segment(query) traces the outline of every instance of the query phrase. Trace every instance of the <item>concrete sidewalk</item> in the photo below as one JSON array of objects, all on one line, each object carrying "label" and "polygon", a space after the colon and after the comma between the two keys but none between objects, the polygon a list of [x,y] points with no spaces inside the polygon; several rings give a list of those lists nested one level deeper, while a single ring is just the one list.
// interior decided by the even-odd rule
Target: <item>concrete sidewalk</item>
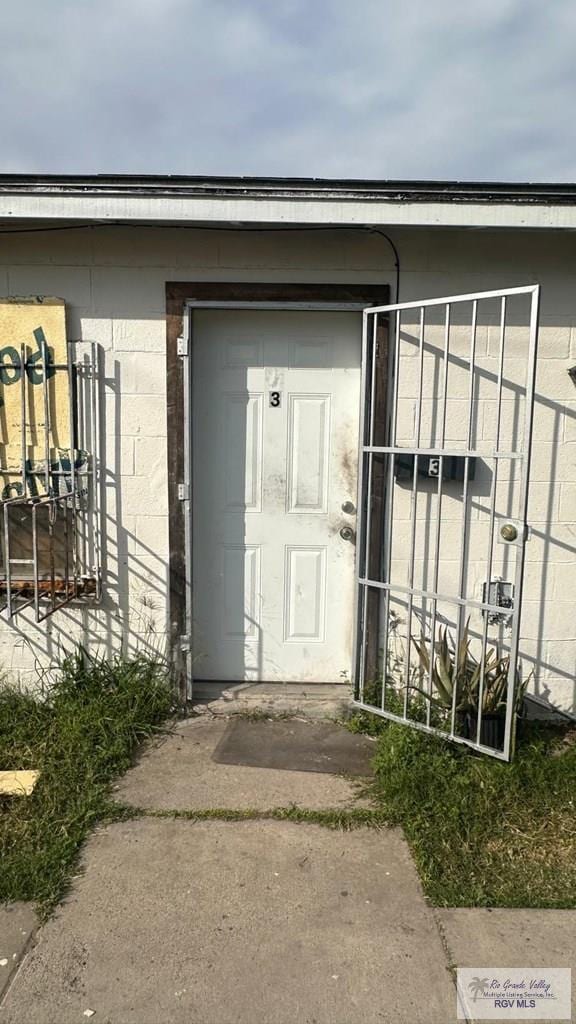
[{"label": "concrete sidewalk", "polygon": [[[331,774],[248,767],[217,763],[212,758],[228,727],[228,721],[220,717],[195,719],[180,723],[170,735],[150,749],[137,766],[121,780],[115,790],[118,799],[134,806],[147,809],[199,809],[215,808],[228,809],[251,808],[261,811],[294,805],[312,810],[330,809],[350,809],[365,803],[359,795],[360,784],[343,777]],[[254,722],[256,732],[267,722]],[[313,722],[302,722],[303,727],[313,728]]]},{"label": "concrete sidewalk", "polygon": [[455,1015],[452,983],[435,923],[421,897],[415,873],[401,836],[396,832],[379,833],[364,829],[348,833],[286,822],[197,822],[144,819],[110,827],[90,840],[85,857],[85,872],[68,901],[44,928],[13,984],[0,1017],[4,1024],[70,1024],[81,1021],[85,1010],[95,1010],[94,1024],[340,1024],[410,1021],[416,1024],[444,1024]]},{"label": "concrete sidewalk", "polygon": [[[456,1001],[451,969],[454,964],[563,965],[576,947],[576,916],[571,912],[483,911],[433,911],[424,899],[406,843],[398,830],[361,828],[347,832],[314,824],[266,820],[228,821],[143,817],[99,830],[85,846],[82,871],[66,901],[40,932],[11,986],[0,1013],[1,1024],[70,1024],[91,1018],[95,1024],[413,1024],[447,1024],[456,1020]],[[239,808],[271,809],[294,802],[316,810],[357,806],[355,784],[333,775],[215,764],[210,758],[227,723],[197,720],[185,723],[160,745],[153,747],[119,786],[118,797],[141,807],[166,809]]]},{"label": "concrete sidewalk", "polygon": [[8,905],[0,906],[0,1000],[8,988],[14,974],[22,960],[37,928],[38,921],[32,905],[20,902]]}]

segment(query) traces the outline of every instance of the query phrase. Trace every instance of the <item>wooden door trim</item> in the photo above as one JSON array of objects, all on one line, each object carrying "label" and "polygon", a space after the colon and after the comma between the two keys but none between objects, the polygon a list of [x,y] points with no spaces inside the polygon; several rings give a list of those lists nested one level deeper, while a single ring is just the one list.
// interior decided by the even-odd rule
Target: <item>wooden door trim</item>
[{"label": "wooden door trim", "polygon": [[348,302],[361,303],[367,306],[386,305],[389,301],[389,286],[385,284],[279,283],[176,281],[166,283],[166,361],[167,407],[169,546],[169,653],[180,698],[184,701],[186,697],[185,660],[182,654],[181,639],[184,635],[186,603],[186,567],[183,512],[178,489],[184,478],[184,402],[182,358],[178,355],[178,339],[182,336],[186,303],[190,301],[257,302],[300,303],[334,303],[335,307],[339,304]]}]

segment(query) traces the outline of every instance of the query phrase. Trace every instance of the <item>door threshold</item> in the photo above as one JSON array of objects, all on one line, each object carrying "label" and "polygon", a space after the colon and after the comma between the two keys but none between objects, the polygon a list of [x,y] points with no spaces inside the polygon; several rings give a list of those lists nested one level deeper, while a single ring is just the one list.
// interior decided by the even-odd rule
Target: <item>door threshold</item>
[{"label": "door threshold", "polygon": [[309,682],[305,681],[295,682],[258,682],[236,681],[195,680],[193,685],[195,695],[199,696],[204,692],[211,695],[217,692],[222,693],[226,691],[246,694],[250,691],[258,692],[259,694],[270,693],[270,695],[279,694],[299,694],[310,691],[318,696],[325,692],[334,691],[341,694],[343,690],[350,690],[350,684],[346,682]]},{"label": "door threshold", "polygon": [[243,683],[207,681],[197,681],[193,687],[193,704],[199,708],[203,707],[222,714],[261,712],[273,715],[282,714],[303,714],[309,717],[325,718],[344,717],[350,714],[352,703],[352,691],[349,683],[307,683],[303,682],[275,683]]}]

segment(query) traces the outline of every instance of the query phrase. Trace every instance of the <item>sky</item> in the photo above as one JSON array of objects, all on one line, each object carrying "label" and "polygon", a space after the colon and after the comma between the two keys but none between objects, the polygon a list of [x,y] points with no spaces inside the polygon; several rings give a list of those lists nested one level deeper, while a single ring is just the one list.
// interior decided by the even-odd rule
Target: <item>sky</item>
[{"label": "sky", "polygon": [[536,181],[576,181],[576,132],[573,112],[576,98],[576,3],[572,0],[306,0],[24,0],[3,4],[0,34],[0,172],[125,173]]}]

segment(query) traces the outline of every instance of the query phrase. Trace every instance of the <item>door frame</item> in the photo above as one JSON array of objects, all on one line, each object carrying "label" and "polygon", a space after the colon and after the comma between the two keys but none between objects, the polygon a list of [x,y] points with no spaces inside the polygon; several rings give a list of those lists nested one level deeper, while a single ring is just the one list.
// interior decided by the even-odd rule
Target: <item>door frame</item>
[{"label": "door frame", "polygon": [[240,308],[251,309],[361,311],[366,307],[386,305],[389,301],[390,288],[387,284],[273,283],[188,281],[166,283],[166,350],[169,542],[169,616],[168,651],[180,699],[184,702],[191,700],[193,675],[191,644],[193,615],[192,604],[192,449],[190,429],[190,415],[192,392],[193,309],[227,309]]}]

